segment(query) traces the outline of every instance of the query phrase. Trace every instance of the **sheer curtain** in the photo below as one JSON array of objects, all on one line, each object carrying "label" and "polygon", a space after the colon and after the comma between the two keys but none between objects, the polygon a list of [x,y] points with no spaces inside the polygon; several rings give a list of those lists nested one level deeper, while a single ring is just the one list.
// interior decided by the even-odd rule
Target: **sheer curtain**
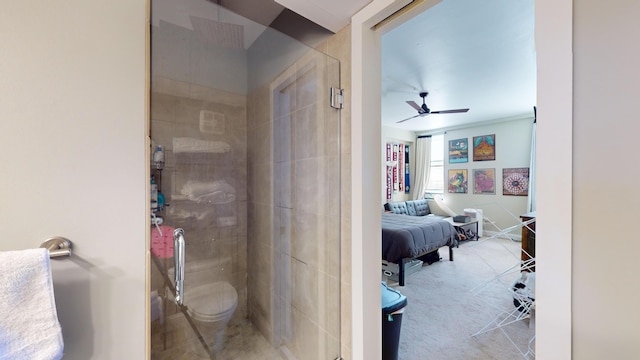
[{"label": "sheer curtain", "polygon": [[416,169],[415,181],[412,192],[412,198],[416,200],[424,198],[424,194],[429,180],[430,172],[431,150],[431,136],[421,136],[416,139],[415,161]]}]

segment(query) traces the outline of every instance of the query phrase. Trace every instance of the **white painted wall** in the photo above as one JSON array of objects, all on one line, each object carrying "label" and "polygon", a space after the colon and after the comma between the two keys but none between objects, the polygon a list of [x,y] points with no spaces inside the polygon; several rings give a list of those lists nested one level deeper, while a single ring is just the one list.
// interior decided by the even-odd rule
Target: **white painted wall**
[{"label": "white painted wall", "polygon": [[[467,128],[447,130],[444,136],[444,143],[447,148],[449,140],[465,138],[471,143],[474,136],[496,134],[496,161],[473,161],[472,146],[470,145],[468,162],[450,164],[448,160],[448,153],[445,149],[445,177],[449,169],[468,169],[468,194],[448,193],[446,188],[443,194],[447,205],[458,214],[463,214],[465,208],[482,209],[485,217],[495,222],[496,226],[486,222],[485,230],[491,235],[509,227],[517,226],[520,222],[519,216],[526,212],[527,196],[505,196],[502,192],[502,168],[512,168],[529,167],[531,143],[531,125],[534,118],[505,119]],[[473,169],[494,168],[496,173],[496,195],[478,194],[473,194]],[[382,126],[381,159],[384,159],[386,142],[393,141],[410,143],[414,144],[416,136],[415,132]],[[382,204],[386,203],[386,167],[381,168]],[[412,160],[411,165],[411,171],[412,183],[415,178],[415,161],[414,150],[412,147],[410,156]],[[394,194],[392,201],[404,201],[411,198],[402,194]],[[520,229],[516,229],[511,232],[511,238],[517,239],[521,238]]]},{"label": "white painted wall", "polygon": [[640,244],[635,235],[635,226],[623,220],[630,219],[632,224],[640,213],[638,202],[640,195],[637,164],[638,124],[638,106],[640,75],[640,49],[633,40],[640,38],[640,3],[636,0],[622,0],[604,3],[592,0],[574,0],[574,57],[573,178],[573,304],[573,359],[636,359],[640,351],[640,312],[637,299],[639,281],[634,267],[640,250]]},{"label": "white painted wall", "polygon": [[572,261],[575,257],[572,253],[572,192],[573,156],[572,152],[573,96],[573,58],[572,48],[573,14],[573,0],[536,0],[535,29],[537,64],[537,143],[536,152],[537,168],[536,275],[536,359],[572,359]]},{"label": "white painted wall", "polygon": [[69,238],[74,243],[74,254],[69,258],[51,261],[59,320],[62,326],[65,345],[65,359],[145,359],[145,265],[146,203],[145,58],[146,0],[117,0],[113,1],[75,0],[53,2],[27,1],[5,1],[0,16],[0,123],[0,162],[3,168],[0,192],[0,216],[3,233],[0,250],[15,250],[37,247],[47,238],[57,235]]},{"label": "white painted wall", "polygon": [[[447,206],[459,214],[463,214],[465,208],[482,209],[484,217],[495,222],[496,227],[485,222],[484,230],[490,235],[499,231],[520,224],[519,216],[526,212],[527,202],[527,196],[515,196],[503,195],[502,176],[502,168],[529,168],[531,144],[531,135],[533,118],[524,118],[515,120],[500,122],[455,130],[447,130],[445,137],[445,148],[450,140],[466,138],[469,143],[469,157],[467,163],[458,163],[450,164],[448,160],[448,151],[445,151],[445,178],[449,169],[467,169],[468,179],[468,194],[450,193],[445,189],[444,196]],[[488,161],[473,161],[473,149],[472,142],[474,136],[490,135],[495,134],[496,148],[496,160]],[[474,194],[473,175],[473,169],[481,169],[484,168],[494,168],[496,173],[495,195],[487,194]],[[512,232],[513,238],[520,238],[521,230],[517,229]]]}]

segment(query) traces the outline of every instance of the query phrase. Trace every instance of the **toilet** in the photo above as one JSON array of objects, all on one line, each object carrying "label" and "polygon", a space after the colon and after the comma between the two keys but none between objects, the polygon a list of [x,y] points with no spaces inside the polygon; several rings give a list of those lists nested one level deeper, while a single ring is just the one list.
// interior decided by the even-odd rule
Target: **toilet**
[{"label": "toilet", "polygon": [[[188,309],[188,313],[196,325],[201,334],[214,354],[221,350],[224,340],[224,331],[229,321],[237,308],[238,296],[236,289],[224,279],[227,272],[230,272],[230,259],[225,260],[209,260],[189,261],[185,264],[184,287],[184,304]],[[203,357],[208,355],[195,334],[190,342],[192,350]],[[170,279],[174,279],[174,269],[169,269],[168,274]]]}]

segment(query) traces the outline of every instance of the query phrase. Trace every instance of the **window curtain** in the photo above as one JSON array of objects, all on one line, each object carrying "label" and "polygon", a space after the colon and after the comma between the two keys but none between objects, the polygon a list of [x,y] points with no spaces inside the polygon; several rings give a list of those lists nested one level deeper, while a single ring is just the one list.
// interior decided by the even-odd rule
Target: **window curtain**
[{"label": "window curtain", "polygon": [[416,170],[415,180],[412,192],[412,198],[415,200],[424,198],[424,196],[429,179],[430,173],[431,149],[431,136],[425,136],[416,138],[415,162]]},{"label": "window curtain", "polygon": [[[532,125],[531,150],[530,162],[529,169],[529,178],[528,201],[527,206],[528,212],[535,211],[536,209],[536,158],[536,125],[537,127],[535,116],[534,117],[534,121]],[[535,114],[535,107],[534,112]]]}]

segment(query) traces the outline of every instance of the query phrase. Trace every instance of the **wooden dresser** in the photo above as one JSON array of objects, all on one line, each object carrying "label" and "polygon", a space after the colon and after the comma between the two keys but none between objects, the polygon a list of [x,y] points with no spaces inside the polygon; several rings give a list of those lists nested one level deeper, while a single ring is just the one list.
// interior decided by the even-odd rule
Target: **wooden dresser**
[{"label": "wooden dresser", "polygon": [[[535,225],[536,211],[523,214],[520,217],[522,222],[524,223],[532,219],[535,220],[526,226],[524,224],[522,227],[522,251],[521,258],[523,262],[531,258],[529,257],[535,258]],[[528,269],[525,271],[535,271],[535,263]]]}]

